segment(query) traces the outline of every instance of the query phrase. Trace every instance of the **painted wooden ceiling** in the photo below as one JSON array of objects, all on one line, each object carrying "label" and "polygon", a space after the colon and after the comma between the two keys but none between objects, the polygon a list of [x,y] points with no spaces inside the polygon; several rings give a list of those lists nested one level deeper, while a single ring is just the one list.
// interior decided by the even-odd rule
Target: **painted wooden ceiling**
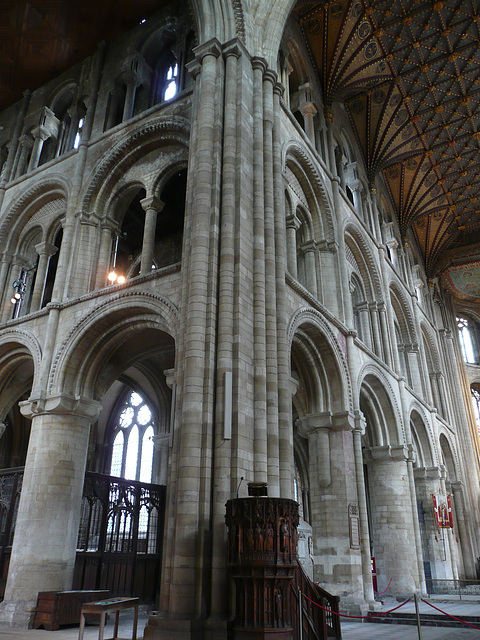
[{"label": "painted wooden ceiling", "polygon": [[161,0],[76,0],[0,0],[0,111],[19,100],[25,89],[34,90],[94,52],[99,42],[103,40],[110,40],[136,25],[142,19],[151,15],[166,3]]},{"label": "painted wooden ceiling", "polygon": [[[336,99],[343,102],[360,146],[371,187],[379,174],[383,174],[404,237],[411,228],[423,252],[428,277],[443,273],[451,291],[460,297],[480,298],[480,268],[474,265],[480,253],[480,3],[475,0],[450,0],[435,2],[416,0],[364,0],[320,1],[303,0],[294,10],[307,40],[323,91],[323,98],[327,109]],[[455,289],[447,274],[454,265],[458,276],[463,265],[468,271],[469,292]]]}]

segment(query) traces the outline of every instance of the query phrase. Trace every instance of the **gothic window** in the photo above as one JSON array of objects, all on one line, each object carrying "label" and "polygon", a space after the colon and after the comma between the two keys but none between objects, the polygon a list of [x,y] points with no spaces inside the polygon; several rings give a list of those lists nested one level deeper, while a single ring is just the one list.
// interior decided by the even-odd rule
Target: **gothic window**
[{"label": "gothic window", "polygon": [[477,428],[479,434],[480,436],[480,392],[476,388],[472,387],[471,388],[472,402]]},{"label": "gothic window", "polygon": [[84,119],[82,116],[79,121],[77,127],[77,129],[74,141],[73,148],[78,149],[79,145],[80,145],[82,132],[84,124]]},{"label": "gothic window", "polygon": [[473,343],[468,319],[464,317],[457,317],[456,322],[457,320],[458,333],[463,356],[465,363],[475,363],[476,361],[474,353]]},{"label": "gothic window", "polygon": [[116,416],[113,434],[113,440],[110,469],[110,475],[150,483],[152,478],[154,422],[152,410],[144,398],[137,391],[129,391]]},{"label": "gothic window", "polygon": [[164,93],[163,97],[165,101],[169,100],[175,96],[177,92],[178,88],[178,63],[174,62],[176,63],[170,65],[167,71],[166,78]]}]

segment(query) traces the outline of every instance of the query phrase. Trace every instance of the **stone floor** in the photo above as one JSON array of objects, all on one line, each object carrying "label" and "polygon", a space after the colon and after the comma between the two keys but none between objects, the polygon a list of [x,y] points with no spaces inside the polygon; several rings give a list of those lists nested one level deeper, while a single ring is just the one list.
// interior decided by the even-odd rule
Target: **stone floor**
[{"label": "stone floor", "polygon": [[[342,619],[342,640],[381,640],[419,640],[418,632],[416,626],[406,625],[376,624]],[[0,628],[0,640],[78,640],[78,627],[68,627],[57,631],[12,629]],[[480,636],[480,630],[467,627],[461,628],[431,627],[421,626],[422,640],[478,640]],[[465,616],[480,616],[480,599],[477,595],[460,600],[454,598],[447,602],[431,597],[430,601],[444,611],[461,619]],[[131,610],[120,613],[119,637],[127,639],[131,638],[133,616]],[[141,610],[139,617],[137,639],[143,638],[143,633],[148,617],[147,610]],[[98,626],[88,625],[85,632],[84,640],[98,640]],[[105,638],[111,638],[113,634],[113,617],[110,618],[105,630]],[[420,603],[420,613],[438,613],[424,603]],[[414,605],[412,601],[400,609],[404,612],[414,612]],[[383,609],[387,610],[399,603],[385,602]]]}]

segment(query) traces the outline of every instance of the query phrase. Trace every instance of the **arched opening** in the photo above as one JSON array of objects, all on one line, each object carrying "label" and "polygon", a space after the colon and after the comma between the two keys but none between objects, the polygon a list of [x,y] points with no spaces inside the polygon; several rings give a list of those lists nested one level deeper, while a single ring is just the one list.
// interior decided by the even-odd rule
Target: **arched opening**
[{"label": "arched opening", "polygon": [[56,250],[52,255],[49,260],[41,302],[41,308],[45,307],[52,299],[53,292],[58,264],[63,235],[63,228],[60,228],[55,235],[54,246]]},{"label": "arched opening", "polygon": [[85,392],[94,392],[96,399],[101,399],[103,409],[91,429],[73,583],[75,589],[107,589],[118,595],[137,595],[145,602],[155,602],[160,585],[164,523],[172,408],[175,353],[173,339],[163,331],[131,319],[126,324],[137,329],[132,332],[119,317],[112,317],[112,331],[90,356],[91,360],[84,371]]},{"label": "arched opening", "polygon": [[297,328],[292,341],[291,362],[292,411],[294,452],[294,488],[300,507],[298,554],[305,571],[326,589],[335,592],[345,591],[349,597],[355,597],[361,582],[361,566],[358,547],[353,548],[350,543],[348,508],[339,515],[338,506],[348,494],[355,503],[356,489],[355,474],[336,473],[338,466],[353,459],[353,441],[350,423],[350,413],[346,410],[345,383],[339,357],[333,340],[312,322],[305,322]]},{"label": "arched opening", "polygon": [[360,409],[365,418],[366,427],[362,442],[364,458],[364,472],[372,563],[376,570],[374,589],[380,592],[388,588],[390,594],[410,592],[418,587],[420,578],[418,570],[417,555],[414,549],[415,534],[412,519],[412,502],[415,498],[411,496],[407,464],[409,459],[408,449],[401,441],[397,425],[398,419],[393,407],[393,395],[376,375],[368,374],[363,380],[360,393]]},{"label": "arched opening", "polygon": [[25,465],[31,429],[31,421],[21,413],[19,404],[30,396],[33,383],[34,365],[31,355],[25,346],[17,343],[10,343],[0,346],[0,489],[0,597],[3,597],[7,580],[23,477],[23,470]]}]

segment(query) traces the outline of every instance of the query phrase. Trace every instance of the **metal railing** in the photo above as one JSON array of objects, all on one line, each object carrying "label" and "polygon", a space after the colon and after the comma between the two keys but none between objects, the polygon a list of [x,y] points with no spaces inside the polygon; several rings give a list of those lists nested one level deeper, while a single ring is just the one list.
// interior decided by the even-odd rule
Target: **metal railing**
[{"label": "metal railing", "polygon": [[428,595],[457,595],[461,600],[462,596],[471,595],[480,596],[480,580],[462,579],[426,579],[426,586]]},{"label": "metal railing", "polygon": [[[330,638],[341,640],[341,632],[340,619],[338,615],[340,597],[332,595],[311,581],[299,562],[298,564],[292,586],[293,591],[292,608],[292,623],[294,640],[326,640]],[[302,624],[300,629],[300,619]]]}]

